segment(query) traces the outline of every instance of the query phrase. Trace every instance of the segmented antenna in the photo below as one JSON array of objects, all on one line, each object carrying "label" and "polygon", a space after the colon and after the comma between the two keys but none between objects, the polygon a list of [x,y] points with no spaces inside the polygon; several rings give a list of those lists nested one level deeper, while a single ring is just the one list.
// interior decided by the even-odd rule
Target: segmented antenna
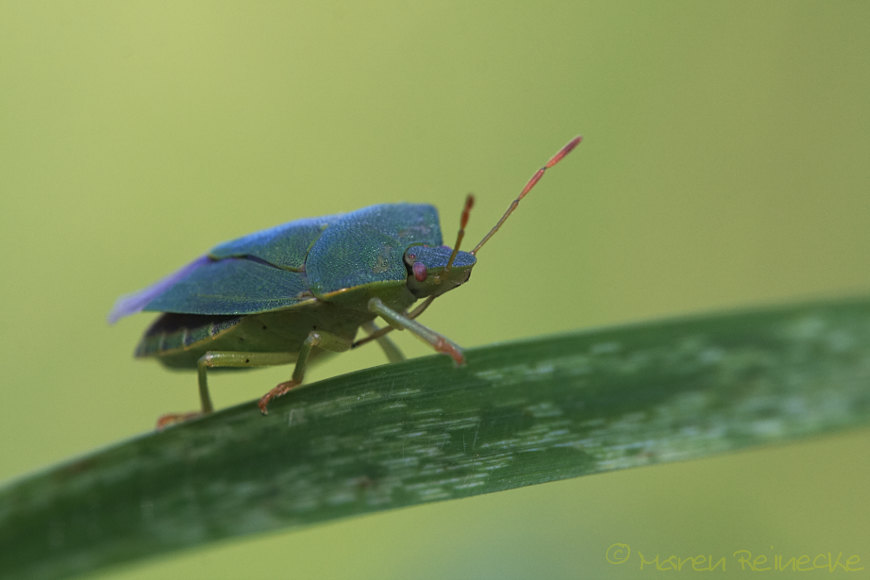
[{"label": "segmented antenna", "polygon": [[[545,172],[559,162],[582,141],[582,136],[578,136],[567,144],[542,167],[532,177],[498,222],[477,245],[470,253],[474,255],[494,234],[502,225],[511,213],[515,210],[519,203],[540,180]],[[468,194],[461,217],[459,232],[450,257],[444,271],[448,271],[454,261],[465,234],[465,231],[474,202],[473,194]],[[380,338],[394,330],[393,326],[386,326],[376,330],[369,335],[353,343],[351,348],[356,348],[368,342]],[[407,314],[408,318],[414,319],[424,312],[435,299],[435,295],[431,295],[414,309]]]},{"label": "segmented antenna", "polygon": [[465,234],[465,228],[469,220],[470,212],[474,203],[474,198],[473,194],[469,193],[466,198],[466,199],[460,222],[460,228],[458,233],[456,242],[453,247],[453,250],[447,263],[444,269],[444,272],[448,272],[457,255],[461,243]]},{"label": "segmented antenna", "polygon": [[[582,136],[578,136],[573,139],[566,145],[532,176],[519,195],[511,204],[507,210],[495,225],[484,237],[470,253],[475,256],[479,250],[499,229],[511,214],[518,206],[520,202],[532,189],[540,180],[546,171],[558,163],[576,147],[582,140]],[[456,251],[454,248],[454,256]]]}]

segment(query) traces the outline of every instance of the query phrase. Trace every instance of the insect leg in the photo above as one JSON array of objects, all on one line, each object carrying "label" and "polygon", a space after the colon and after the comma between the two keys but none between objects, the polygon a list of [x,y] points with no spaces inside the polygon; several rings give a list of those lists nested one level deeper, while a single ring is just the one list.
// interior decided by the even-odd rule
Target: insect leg
[{"label": "insect leg", "polygon": [[213,407],[209,393],[207,378],[207,372],[208,368],[225,367],[241,368],[248,367],[278,365],[287,364],[294,361],[294,357],[291,353],[283,352],[268,353],[252,352],[210,351],[198,359],[197,363],[199,392],[201,401],[201,411],[197,411],[185,413],[172,413],[161,416],[157,423],[157,428],[162,429],[168,425],[181,422],[213,412]]},{"label": "insect leg", "polygon": [[[353,343],[352,348],[356,348],[370,341],[379,339],[383,336],[395,329],[395,327],[389,325],[379,329],[376,329],[368,336]],[[407,313],[407,317],[412,319],[416,318],[425,311],[435,298],[434,296],[430,296],[424,301],[409,312]]]},{"label": "insect leg", "polygon": [[435,350],[449,355],[457,364],[462,365],[465,361],[461,348],[456,344],[440,334],[424,326],[407,315],[388,307],[378,298],[371,298],[368,303],[369,310],[384,318],[391,326],[401,330],[407,329],[421,340],[431,345]]},{"label": "insect leg", "polygon": [[347,351],[351,348],[351,342],[331,333],[317,330],[311,331],[302,344],[296,359],[296,364],[290,381],[280,383],[268,392],[259,400],[258,405],[262,414],[268,415],[267,406],[272,399],[283,395],[303,382],[305,370],[312,351],[316,347],[335,352]]},{"label": "insect leg", "polygon": [[[382,334],[375,338],[387,357],[390,363],[394,363],[404,361],[405,357],[394,342],[390,339]],[[363,329],[372,335],[378,332],[379,330],[373,322],[370,321],[363,324]],[[354,343],[354,347],[360,343]]]}]

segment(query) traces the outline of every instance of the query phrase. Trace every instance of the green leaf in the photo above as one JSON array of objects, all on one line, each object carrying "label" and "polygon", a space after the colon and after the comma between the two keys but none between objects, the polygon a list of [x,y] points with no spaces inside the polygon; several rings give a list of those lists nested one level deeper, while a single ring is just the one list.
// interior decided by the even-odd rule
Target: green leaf
[{"label": "green leaf", "polygon": [[286,528],[421,503],[463,497],[600,472],[692,458],[870,424],[870,298],[708,316],[540,338],[467,350],[468,366],[455,369],[446,357],[436,356],[370,369],[299,388],[271,404],[269,417],[261,416],[253,402],[201,419],[125,442],[17,481],[0,490],[0,571],[5,577],[55,578],[241,535]]}]

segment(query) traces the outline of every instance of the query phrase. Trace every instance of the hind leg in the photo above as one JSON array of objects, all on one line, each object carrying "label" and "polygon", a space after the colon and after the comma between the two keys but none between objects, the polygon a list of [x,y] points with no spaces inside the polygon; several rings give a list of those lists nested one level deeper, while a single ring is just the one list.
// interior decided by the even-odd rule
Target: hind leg
[{"label": "hind leg", "polygon": [[279,365],[292,363],[295,357],[292,353],[284,352],[269,353],[220,351],[209,351],[198,359],[197,365],[199,394],[201,403],[201,410],[184,413],[172,413],[161,416],[157,423],[157,428],[161,429],[169,425],[186,421],[211,413],[213,409],[208,387],[207,372],[208,368],[238,368]]}]

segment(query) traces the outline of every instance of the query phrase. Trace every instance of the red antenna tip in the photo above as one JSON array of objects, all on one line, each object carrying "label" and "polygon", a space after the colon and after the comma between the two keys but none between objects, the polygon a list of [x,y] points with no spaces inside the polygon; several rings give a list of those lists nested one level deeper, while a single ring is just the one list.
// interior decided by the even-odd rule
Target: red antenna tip
[{"label": "red antenna tip", "polygon": [[560,161],[582,142],[583,136],[578,136],[573,139],[560,150],[544,167],[550,168]]},{"label": "red antenna tip", "polygon": [[496,224],[484,237],[470,253],[475,256],[479,250],[495,233],[518,206],[521,201],[541,179],[546,171],[558,163],[575,148],[582,142],[582,136],[577,136],[567,144],[542,167],[536,171],[520,192],[519,196],[514,200]]}]

